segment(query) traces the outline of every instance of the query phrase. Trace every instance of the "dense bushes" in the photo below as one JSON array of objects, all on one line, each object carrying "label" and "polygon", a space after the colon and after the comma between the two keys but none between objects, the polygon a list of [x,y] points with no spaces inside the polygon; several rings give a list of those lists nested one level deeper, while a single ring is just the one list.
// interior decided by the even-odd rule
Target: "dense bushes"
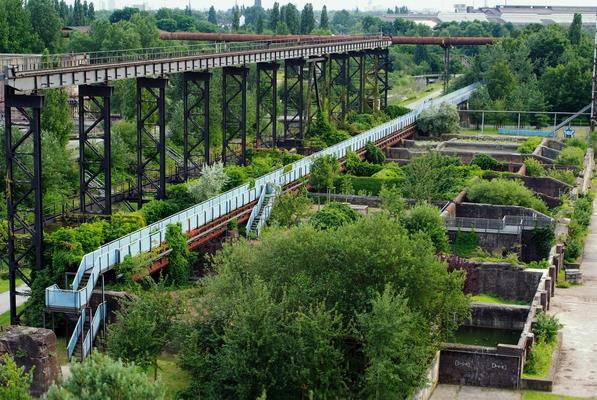
[{"label": "dense bushes", "polygon": [[317,158],[313,161],[309,177],[309,183],[316,191],[326,191],[334,187],[334,181],[340,171],[340,165],[334,155],[326,155]]},{"label": "dense bushes", "polygon": [[502,163],[498,161],[493,157],[483,153],[479,154],[476,154],[473,158],[470,164],[474,166],[477,166],[483,170],[500,170],[503,165]]},{"label": "dense bushes", "polygon": [[335,229],[346,224],[356,221],[360,216],[357,212],[353,210],[346,204],[336,202],[332,202],[325,205],[322,209],[318,211],[311,217],[310,222],[316,229],[321,230]]},{"label": "dense bushes", "polygon": [[424,109],[420,114],[417,120],[417,125],[420,131],[431,136],[438,136],[444,133],[449,133],[458,130],[459,126],[459,116],[455,105],[443,103],[438,106],[431,106]]},{"label": "dense bushes", "polygon": [[555,162],[560,165],[565,165],[581,167],[583,165],[584,157],[584,150],[578,147],[571,146],[566,148],[562,149]]},{"label": "dense bushes", "polygon": [[311,203],[305,192],[302,190],[296,193],[283,193],[276,197],[269,222],[270,224],[285,227],[290,227],[299,223],[301,219],[306,217]]},{"label": "dense bushes", "polygon": [[475,253],[479,246],[479,237],[476,232],[463,232],[458,230],[456,234],[455,238],[452,244],[452,250],[455,255],[462,257],[469,257]]},{"label": "dense bushes", "polygon": [[[398,178],[385,178],[369,177],[347,176],[351,184],[353,194],[364,193],[368,195],[377,196],[384,185],[391,187],[393,186],[400,187],[405,180]],[[343,176],[335,180],[334,187],[341,188],[342,179],[347,179]]]},{"label": "dense bushes", "polygon": [[368,142],[367,142],[365,147],[366,151],[365,156],[366,161],[367,161],[374,164],[382,164],[384,163],[386,158],[382,151],[377,147],[370,141]]},{"label": "dense bushes", "polygon": [[562,327],[557,317],[549,315],[543,312],[537,314],[537,321],[533,328],[535,340],[527,356],[524,368],[524,373],[526,376],[539,377],[545,377],[549,372],[551,365],[552,357],[557,341],[557,336],[558,332]]},{"label": "dense bushes", "polygon": [[6,353],[0,357],[0,399],[23,400],[29,400],[32,398],[29,394],[29,387],[31,383],[33,371],[25,372],[25,367],[18,367],[14,360],[10,355]]},{"label": "dense bushes", "polygon": [[524,163],[526,167],[526,175],[531,176],[545,176],[546,172],[544,167],[542,163],[539,161],[533,158],[527,158],[524,162]]},{"label": "dense bushes", "polygon": [[359,156],[355,153],[351,151],[347,151],[346,158],[346,172],[351,175],[358,176],[369,177],[383,169],[382,165],[372,163],[368,161],[362,161]]},{"label": "dense bushes", "polygon": [[436,252],[446,251],[448,248],[448,241],[445,223],[437,208],[427,203],[420,203],[402,215],[400,219],[401,223],[411,235],[420,234],[428,236],[435,248]]},{"label": "dense bushes", "polygon": [[517,151],[522,154],[530,154],[534,152],[534,151],[541,142],[543,140],[539,137],[529,137],[522,143],[517,147]]},{"label": "dense bushes", "polygon": [[392,119],[394,119],[406,114],[412,111],[408,108],[403,106],[397,105],[393,105],[393,104],[387,106],[384,111],[386,115]]},{"label": "dense bushes", "polygon": [[254,399],[260,396],[271,398],[358,398],[367,393],[399,393],[407,398],[423,382],[429,361],[441,342],[470,314],[468,300],[462,291],[465,276],[460,272],[448,273],[446,265],[436,258],[434,246],[420,234],[408,235],[397,220],[377,215],[327,231],[318,231],[308,224],[285,231],[272,230],[257,244],[241,241],[226,247],[213,258],[215,273],[203,281],[199,315],[180,355],[181,364],[191,375],[193,381],[186,397]]},{"label": "dense bushes", "polygon": [[471,201],[480,203],[521,206],[531,208],[544,213],[548,211],[545,203],[534,195],[532,191],[526,188],[520,181],[498,178],[490,181],[484,180],[480,180],[474,183],[469,189],[466,197]]},{"label": "dense bushes", "polygon": [[565,259],[568,262],[575,262],[582,254],[583,249],[588,227],[590,224],[593,211],[593,195],[587,194],[578,198],[575,203],[574,210],[568,230],[568,236],[566,240]]}]

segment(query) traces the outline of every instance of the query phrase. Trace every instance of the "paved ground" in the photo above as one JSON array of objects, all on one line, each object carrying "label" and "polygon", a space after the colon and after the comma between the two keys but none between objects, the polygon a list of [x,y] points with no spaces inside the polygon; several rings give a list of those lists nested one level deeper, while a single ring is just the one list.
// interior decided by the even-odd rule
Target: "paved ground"
[{"label": "paved ground", "polygon": [[485,388],[465,386],[447,385],[437,385],[430,400],[522,400],[522,392]]},{"label": "paved ground", "polygon": [[[564,334],[562,352],[554,386],[554,393],[590,397],[597,396],[597,212],[592,218],[589,235],[586,240],[584,255],[581,267],[584,283],[583,285],[566,289],[556,289],[556,295],[552,299],[550,313],[557,315],[564,325],[563,334]],[[593,206],[597,211],[597,200]]]},{"label": "paved ground", "polygon": [[[9,291],[0,293],[0,315],[8,311],[10,307],[9,298]],[[21,305],[25,302],[27,298],[23,296],[16,296],[17,306]],[[29,290],[28,286],[25,283],[17,287],[17,291],[23,292]]]},{"label": "paved ground", "polygon": [[422,105],[436,97],[442,96],[443,90],[441,89],[432,92],[428,95],[422,98],[409,103],[405,103],[405,106],[411,109],[413,109]]}]

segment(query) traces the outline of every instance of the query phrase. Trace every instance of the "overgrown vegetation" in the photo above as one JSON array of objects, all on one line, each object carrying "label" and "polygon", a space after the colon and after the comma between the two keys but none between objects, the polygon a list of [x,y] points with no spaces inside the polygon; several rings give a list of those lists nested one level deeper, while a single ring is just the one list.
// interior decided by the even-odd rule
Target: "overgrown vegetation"
[{"label": "overgrown vegetation", "polygon": [[349,224],[357,220],[360,216],[357,212],[351,209],[348,205],[342,203],[332,202],[325,205],[322,209],[318,211],[311,217],[310,222],[317,230],[325,230],[336,229],[344,225]]},{"label": "overgrown vegetation", "polygon": [[462,257],[469,257],[474,254],[478,250],[479,246],[479,238],[476,232],[465,232],[458,230],[456,234],[455,238],[452,244],[452,250],[455,255]]},{"label": "overgrown vegetation", "polygon": [[443,103],[438,106],[431,106],[424,109],[420,114],[417,120],[417,126],[420,131],[429,135],[429,136],[436,137],[444,133],[456,132],[459,128],[459,116],[455,105],[447,103]]},{"label": "overgrown vegetation", "polygon": [[530,352],[528,353],[524,368],[524,376],[529,377],[545,377],[549,372],[553,353],[557,344],[557,335],[562,326],[557,317],[549,315],[543,312],[539,312],[536,317],[537,321],[533,329],[535,340]]},{"label": "overgrown vegetation", "polygon": [[29,387],[31,383],[33,371],[25,372],[25,367],[18,367],[13,358],[9,354],[5,354],[0,357],[0,398],[4,399],[19,400],[29,400],[32,398],[29,394]]},{"label": "overgrown vegetation", "polygon": [[529,154],[533,153],[542,140],[542,138],[538,137],[529,137],[517,147],[517,151],[522,154]]},{"label": "overgrown vegetation", "polygon": [[497,178],[490,181],[486,180],[480,180],[471,185],[467,194],[467,198],[471,201],[479,203],[496,204],[503,204],[527,207],[538,211],[544,213],[548,210],[546,204],[540,199],[536,197],[532,191],[527,188],[519,181],[500,178]]},{"label": "overgrown vegetation", "polygon": [[593,211],[593,194],[590,193],[579,197],[574,204],[574,209],[568,229],[568,235],[566,240],[565,257],[565,262],[575,262],[582,254],[585,240],[590,223]]}]

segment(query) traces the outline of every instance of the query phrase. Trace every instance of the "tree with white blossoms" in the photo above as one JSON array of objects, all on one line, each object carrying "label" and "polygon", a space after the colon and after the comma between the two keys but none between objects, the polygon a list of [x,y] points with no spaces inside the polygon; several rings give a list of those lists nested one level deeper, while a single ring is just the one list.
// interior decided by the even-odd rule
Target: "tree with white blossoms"
[{"label": "tree with white blossoms", "polygon": [[437,136],[444,133],[449,133],[458,130],[459,126],[459,115],[455,106],[448,103],[443,103],[438,106],[429,107],[423,110],[420,114],[417,123],[418,127],[421,131],[430,135],[431,136]]},{"label": "tree with white blossoms", "polygon": [[230,177],[225,173],[223,163],[219,162],[211,165],[204,165],[203,169],[203,173],[200,179],[189,182],[188,189],[191,194],[197,202],[205,201],[206,200],[221,193],[227,183]]}]

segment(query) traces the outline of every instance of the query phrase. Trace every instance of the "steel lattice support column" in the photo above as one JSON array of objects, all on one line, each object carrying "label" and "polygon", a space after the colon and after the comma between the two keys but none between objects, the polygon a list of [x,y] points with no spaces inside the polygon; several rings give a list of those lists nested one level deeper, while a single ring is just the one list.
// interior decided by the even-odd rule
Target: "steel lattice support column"
[{"label": "steel lattice support column", "polygon": [[347,86],[348,92],[348,111],[353,111],[359,113],[364,113],[364,97],[365,73],[365,52],[350,52],[348,60],[348,82]]},{"label": "steel lattice support column", "polygon": [[330,119],[340,120],[343,119],[347,112],[348,96],[348,54],[331,54],[328,66],[328,89],[329,115]]},{"label": "steel lattice support column", "polygon": [[314,110],[318,111],[324,109],[324,101],[326,98],[326,93],[327,59],[322,57],[315,58],[312,58],[307,61],[308,69],[308,83],[306,101],[307,127],[311,126],[312,120],[315,114]]},{"label": "steel lattice support column", "polygon": [[448,91],[448,89],[450,74],[449,69],[450,71],[450,47],[449,45],[445,45],[443,46],[442,46],[444,50],[444,79],[443,92],[445,95]]},{"label": "steel lattice support column", "polygon": [[295,139],[302,140],[304,137],[304,69],[306,62],[304,59],[290,59],[285,61],[284,68],[284,84],[283,101],[284,123],[284,140]]},{"label": "steel lattice support column", "polygon": [[231,162],[244,165],[246,160],[246,136],[247,102],[246,98],[247,80],[249,69],[246,67],[223,67],[222,84],[222,133],[223,137],[222,160],[225,165]]},{"label": "steel lattice support column", "polygon": [[8,228],[8,252],[10,318],[11,324],[18,324],[19,320],[16,303],[16,280],[19,278],[31,287],[31,281],[22,271],[22,267],[31,267],[33,271],[38,271],[42,268],[43,246],[43,227],[41,139],[40,117],[43,99],[40,95],[16,95],[11,87],[5,86],[5,151],[7,172],[6,177],[6,189]]},{"label": "steel lattice support column", "polygon": [[[113,87],[105,86],[80,85],[78,102],[79,112],[79,165],[80,177],[79,190],[80,212],[85,213],[97,213],[110,216],[112,210],[111,187],[111,134],[110,111],[110,98],[113,92]],[[90,125],[85,124],[88,120],[92,121]],[[102,124],[101,130],[95,129]],[[103,149],[98,148],[100,142]]]},{"label": "steel lattice support column", "polygon": [[144,194],[155,194],[158,199],[165,199],[166,189],[166,170],[165,166],[166,156],[165,111],[165,89],[167,85],[167,79],[161,78],[137,78],[137,94],[136,98],[137,118],[137,194],[138,208],[142,207]]},{"label": "steel lattice support column", "polygon": [[378,68],[377,81],[378,89],[378,93],[380,101],[380,106],[383,111],[388,105],[389,79],[390,61],[389,52],[389,48],[383,49],[377,49],[376,53]]},{"label": "steel lattice support column", "polygon": [[595,41],[594,58],[592,89],[592,97],[591,118],[590,128],[591,126],[591,132],[594,131],[595,127],[597,124],[597,18],[596,21]]},{"label": "steel lattice support column", "polygon": [[198,174],[203,164],[209,164],[210,158],[210,145],[209,136],[210,124],[209,113],[210,83],[211,73],[207,72],[185,72],[183,75],[183,101],[184,105],[183,138],[184,143],[183,156],[183,177],[186,181],[194,174]]},{"label": "steel lattice support column", "polygon": [[256,107],[256,147],[275,147],[277,142],[277,72],[279,68],[279,63],[258,63],[257,66],[256,84],[257,88]]}]

